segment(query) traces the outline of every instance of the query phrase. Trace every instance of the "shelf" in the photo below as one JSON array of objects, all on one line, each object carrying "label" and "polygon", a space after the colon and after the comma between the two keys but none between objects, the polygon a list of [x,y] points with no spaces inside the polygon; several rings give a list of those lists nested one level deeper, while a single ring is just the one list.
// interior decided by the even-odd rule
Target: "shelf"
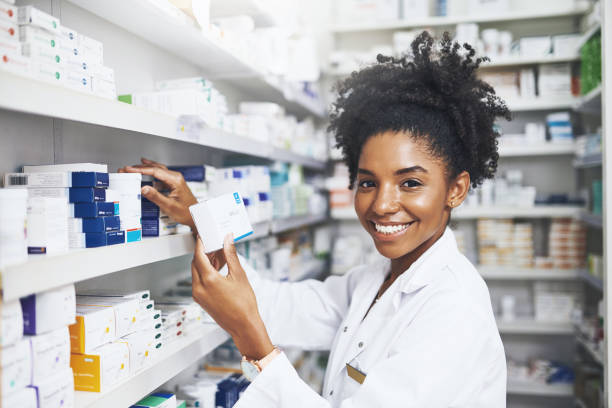
[{"label": "shelf", "polygon": [[592,227],[599,228],[603,228],[603,217],[602,215],[594,214],[584,211],[579,216],[580,220]]},{"label": "shelf", "polygon": [[320,215],[308,215],[292,217],[284,219],[273,220],[271,224],[271,232],[274,234],[280,233],[300,228],[307,226],[315,225],[326,221],[329,218],[324,214]]},{"label": "shelf", "polygon": [[317,169],[325,169],[326,163],[282,149],[274,148],[267,144],[212,128],[206,130],[195,140],[179,132],[175,117],[147,110],[140,107],[87,94],[63,87],[3,71],[0,71],[0,94],[13,96],[9,98],[0,98],[0,109],[15,111],[69,120],[137,132],[212,148],[271,160],[287,160]]},{"label": "shelf", "polygon": [[603,283],[602,279],[599,278],[592,275],[586,271],[582,271],[579,275],[580,279],[587,283],[592,287],[600,291],[603,291]]},{"label": "shelf", "polygon": [[[153,238],[144,238],[142,241],[96,248],[71,250],[65,253],[56,255],[30,255],[27,262],[1,269],[3,300],[8,301],[39,292],[123,270],[194,253],[194,240],[191,232],[173,235]],[[327,216],[305,216],[254,224],[254,234],[240,241],[242,242],[255,239],[297,228],[324,222]]]},{"label": "shelf", "polygon": [[543,396],[554,397],[573,397],[573,384],[556,384],[550,385],[541,383],[518,381],[508,380],[507,391],[508,394],[517,395]]},{"label": "shelf", "polygon": [[571,109],[576,106],[579,98],[571,96],[561,96],[557,97],[542,97],[526,99],[516,98],[518,99],[507,99],[506,103],[509,109],[514,112],[529,111],[551,110],[562,109]]},{"label": "shelf", "polygon": [[335,208],[331,210],[331,218],[335,220],[352,220],[356,221],[358,220],[357,216],[353,207],[351,206],[352,207],[339,208]]},{"label": "shelf", "polygon": [[295,282],[310,279],[316,279],[324,273],[327,266],[327,261],[316,259],[311,261],[302,267],[300,271],[294,276],[290,276],[290,281]]},{"label": "shelf", "polygon": [[571,270],[523,268],[508,266],[499,266],[479,265],[476,267],[484,280],[576,280],[584,270]]},{"label": "shelf", "polygon": [[526,12],[506,12],[493,15],[483,15],[439,16],[427,17],[416,20],[383,22],[366,24],[343,24],[332,27],[331,31],[337,33],[365,32],[370,31],[385,31],[421,27],[452,26],[462,23],[476,23],[485,24],[489,23],[547,19],[565,17],[572,17],[581,15],[589,10],[589,6],[581,6],[557,10],[557,11],[546,10]]},{"label": "shelf", "polygon": [[93,14],[118,26],[170,53],[202,68],[208,79],[242,79],[238,81],[231,81],[233,85],[245,92],[251,93],[254,98],[281,104],[290,112],[301,116],[312,115],[322,116],[324,111],[318,103],[304,103],[302,98],[289,99],[285,97],[286,88],[277,81],[271,81],[261,67],[256,66],[244,57],[226,49],[224,45],[200,29],[194,22],[176,17],[167,13],[150,1],[146,0],[134,0],[127,2],[120,0],[107,0],[102,2],[95,0],[68,0]]},{"label": "shelf", "polygon": [[516,157],[560,155],[573,155],[575,152],[575,148],[574,143],[555,143],[525,144],[505,144],[500,141],[499,152],[500,157]]},{"label": "shelf", "polygon": [[575,168],[587,168],[598,167],[602,165],[602,153],[593,154],[575,159],[573,163]]},{"label": "shelf", "polygon": [[497,320],[497,325],[500,333],[505,334],[516,334],[539,335],[573,335],[575,331],[573,324],[570,322],[562,322],[542,321],[522,319],[516,319],[518,320],[511,321]]},{"label": "shelf", "polygon": [[585,32],[581,37],[577,45],[577,49],[579,49],[595,34],[601,30],[601,22],[597,22],[594,26],[585,31]]},{"label": "shelf", "polygon": [[574,106],[574,110],[580,112],[601,115],[602,109],[602,84],[601,84],[595,88],[585,95],[578,98]]},{"label": "shelf", "polygon": [[589,355],[595,362],[603,366],[605,361],[604,356],[601,350],[595,348],[592,343],[577,335],[577,342]]},{"label": "shelf", "polygon": [[100,393],[86,392],[75,392],[75,407],[83,408],[124,407],[131,406],[191,365],[196,361],[210,352],[229,338],[228,334],[215,324],[208,323],[191,334],[162,348],[159,356],[155,358],[149,366],[139,373]]},{"label": "shelf", "polygon": [[530,207],[518,207],[498,206],[482,207],[478,206],[468,207],[458,207],[451,216],[451,220],[458,220],[484,218],[561,218],[576,217],[582,212],[584,207],[560,205],[537,205]]}]

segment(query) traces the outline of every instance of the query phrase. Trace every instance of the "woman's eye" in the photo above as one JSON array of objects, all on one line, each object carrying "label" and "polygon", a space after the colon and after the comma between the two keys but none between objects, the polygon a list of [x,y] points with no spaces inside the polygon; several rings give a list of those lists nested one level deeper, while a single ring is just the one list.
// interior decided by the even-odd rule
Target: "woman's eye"
[{"label": "woman's eye", "polygon": [[365,181],[360,181],[358,185],[359,188],[367,188],[374,187],[374,182],[370,180],[363,180]]},{"label": "woman's eye", "polygon": [[412,179],[408,180],[407,180],[402,183],[402,186],[407,187],[418,187],[422,185],[419,181]]}]

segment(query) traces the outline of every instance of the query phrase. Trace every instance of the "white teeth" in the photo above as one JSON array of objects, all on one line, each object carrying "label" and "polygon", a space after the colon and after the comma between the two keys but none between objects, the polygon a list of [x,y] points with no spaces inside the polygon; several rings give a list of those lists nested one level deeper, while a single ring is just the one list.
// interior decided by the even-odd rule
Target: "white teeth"
[{"label": "white teeth", "polygon": [[408,226],[410,224],[392,225],[382,225],[375,223],[375,227],[377,231],[377,232],[385,234],[392,234],[405,230]]}]

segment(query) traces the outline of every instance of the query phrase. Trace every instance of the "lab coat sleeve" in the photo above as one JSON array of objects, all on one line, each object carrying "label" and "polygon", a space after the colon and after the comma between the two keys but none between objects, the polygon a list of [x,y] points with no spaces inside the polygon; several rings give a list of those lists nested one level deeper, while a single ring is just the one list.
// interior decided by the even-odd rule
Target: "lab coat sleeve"
[{"label": "lab coat sleeve", "polygon": [[[488,348],[486,336],[480,335],[485,331],[486,322],[474,317],[474,311],[460,302],[453,305],[453,295],[443,294],[429,300],[433,302],[394,340],[389,355],[369,368],[366,379],[362,385],[348,383],[358,388],[350,397],[341,401],[339,407],[344,408],[398,407],[407,408],[438,408],[459,407],[484,408],[470,403],[478,395],[486,392],[492,396],[486,408],[505,408],[505,362],[500,363],[499,358],[489,358],[496,354]],[[269,407],[283,408],[292,407],[304,408],[319,407],[331,408],[330,403],[315,392],[301,380],[285,356],[281,354],[274,359],[258,376],[247,389],[235,407],[240,408]]]},{"label": "lab coat sleeve", "polygon": [[342,276],[330,276],[323,282],[312,279],[299,282],[278,282],[264,279],[241,257],[241,263],[255,292],[260,313],[272,342],[282,347],[292,347],[311,350],[326,350],[330,348],[337,330],[348,310],[352,292],[356,284],[359,273],[363,273],[363,268],[357,268]]}]

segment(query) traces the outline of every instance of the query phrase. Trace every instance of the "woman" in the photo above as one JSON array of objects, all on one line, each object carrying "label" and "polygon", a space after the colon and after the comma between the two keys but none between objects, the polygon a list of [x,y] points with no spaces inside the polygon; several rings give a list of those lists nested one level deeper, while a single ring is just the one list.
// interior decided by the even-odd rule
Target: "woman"
[{"label": "woman", "polygon": [[[378,63],[353,74],[338,87],[339,97],[333,108],[330,125],[350,172],[350,188],[356,187],[355,210],[362,225],[371,236],[377,249],[387,259],[377,264],[356,267],[344,276],[333,276],[322,282],[281,283],[262,280],[237,256],[230,236],[226,238],[224,249],[208,257],[198,239],[192,267],[193,297],[233,338],[242,355],[245,373],[253,379],[236,407],[505,407],[506,359],[493,314],[488,289],[471,263],[459,252],[452,232],[447,227],[452,209],[460,205],[470,190],[494,175],[498,159],[496,133],[492,127],[497,116],[510,117],[506,107],[490,86],[474,77],[481,60],[470,46],[453,44],[447,33],[438,44],[425,31],[412,44],[413,61],[378,56]],[[124,169],[150,174],[167,183],[173,192],[168,199],[146,186],[142,193],[180,221],[191,224],[187,206],[195,202],[179,174],[167,171],[163,166],[144,160],[143,165]],[[331,350],[322,397],[308,388],[276,345]],[[217,273],[227,261],[227,276]]]}]

